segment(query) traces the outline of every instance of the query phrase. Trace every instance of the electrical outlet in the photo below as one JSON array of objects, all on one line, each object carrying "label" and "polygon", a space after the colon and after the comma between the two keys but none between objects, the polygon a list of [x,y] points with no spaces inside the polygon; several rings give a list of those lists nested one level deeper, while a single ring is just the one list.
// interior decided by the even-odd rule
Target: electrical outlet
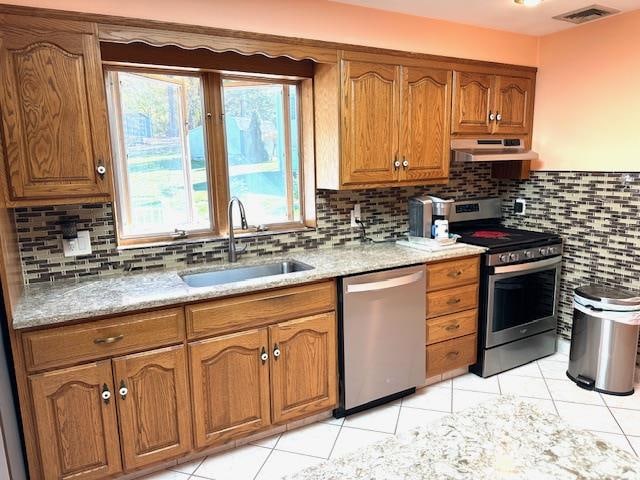
[{"label": "electrical outlet", "polygon": [[357,228],[360,225],[356,222],[356,218],[357,219],[361,220],[361,211],[360,204],[355,204],[353,209],[351,211],[351,227]]},{"label": "electrical outlet", "polygon": [[92,251],[90,237],[90,231],[77,231],[77,238],[69,239],[63,239],[63,251],[65,257],[69,257],[92,254]]},{"label": "electrical outlet", "polygon": [[526,213],[526,200],[521,198],[519,198],[515,200],[514,205],[514,211],[516,215],[525,215]]}]

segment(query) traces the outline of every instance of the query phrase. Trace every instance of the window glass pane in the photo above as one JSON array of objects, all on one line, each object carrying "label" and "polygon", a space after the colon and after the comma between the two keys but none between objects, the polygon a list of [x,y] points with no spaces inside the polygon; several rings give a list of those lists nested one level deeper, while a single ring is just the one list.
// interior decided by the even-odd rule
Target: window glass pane
[{"label": "window glass pane", "polygon": [[[254,225],[300,221],[300,195],[299,188],[300,176],[297,91],[295,85],[262,82],[251,79],[223,79],[224,95],[225,127],[230,193],[240,198],[245,207],[249,224]],[[239,219],[235,219],[235,226],[239,227]]]},{"label": "window glass pane", "polygon": [[118,72],[117,76],[120,102],[121,142],[123,168],[119,175],[120,208],[124,235],[154,234],[172,232],[175,228],[189,230],[207,229],[211,227],[203,122],[203,94],[199,77],[188,76]]}]

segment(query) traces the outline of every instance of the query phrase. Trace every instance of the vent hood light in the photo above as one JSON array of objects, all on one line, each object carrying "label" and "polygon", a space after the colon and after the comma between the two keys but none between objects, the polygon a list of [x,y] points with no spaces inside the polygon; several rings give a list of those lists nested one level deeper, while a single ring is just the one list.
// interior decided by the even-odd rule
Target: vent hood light
[{"label": "vent hood light", "polygon": [[542,0],[514,0],[515,3],[526,6],[527,7],[533,7],[537,6],[542,3]]}]

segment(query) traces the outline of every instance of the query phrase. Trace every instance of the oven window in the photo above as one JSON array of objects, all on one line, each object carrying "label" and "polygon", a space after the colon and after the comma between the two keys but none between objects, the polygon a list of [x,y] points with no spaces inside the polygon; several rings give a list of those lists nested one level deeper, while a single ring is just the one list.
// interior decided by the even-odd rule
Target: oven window
[{"label": "oven window", "polygon": [[529,323],[534,321],[552,316],[554,312],[554,299],[556,283],[556,268],[538,272],[525,274],[496,281],[494,289],[493,332],[497,332]]}]

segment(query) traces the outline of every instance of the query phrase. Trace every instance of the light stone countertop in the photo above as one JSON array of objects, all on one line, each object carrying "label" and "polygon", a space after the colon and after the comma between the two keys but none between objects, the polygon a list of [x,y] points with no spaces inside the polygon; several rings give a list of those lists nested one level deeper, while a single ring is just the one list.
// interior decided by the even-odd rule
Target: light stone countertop
[{"label": "light stone countertop", "polygon": [[521,399],[505,396],[445,417],[433,423],[424,425],[365,447],[333,460],[326,461],[285,478],[289,480],[497,480],[623,480],[640,479],[640,460],[633,455],[597,437],[592,433],[575,429],[559,417]]},{"label": "light stone countertop", "polygon": [[[430,252],[390,243],[352,247],[329,248],[295,252],[280,256],[266,256],[241,260],[234,264],[224,263],[205,264],[196,268],[121,274],[74,281],[63,281],[26,287],[13,312],[13,325],[15,329],[33,328],[81,319],[85,319],[204,300],[262,290],[289,286],[360,273],[454,258],[482,254],[486,249],[459,243],[459,248]],[[296,260],[312,266],[313,270],[264,277],[205,287],[191,287],[182,281],[180,274],[225,269],[276,262],[283,260]]]}]

